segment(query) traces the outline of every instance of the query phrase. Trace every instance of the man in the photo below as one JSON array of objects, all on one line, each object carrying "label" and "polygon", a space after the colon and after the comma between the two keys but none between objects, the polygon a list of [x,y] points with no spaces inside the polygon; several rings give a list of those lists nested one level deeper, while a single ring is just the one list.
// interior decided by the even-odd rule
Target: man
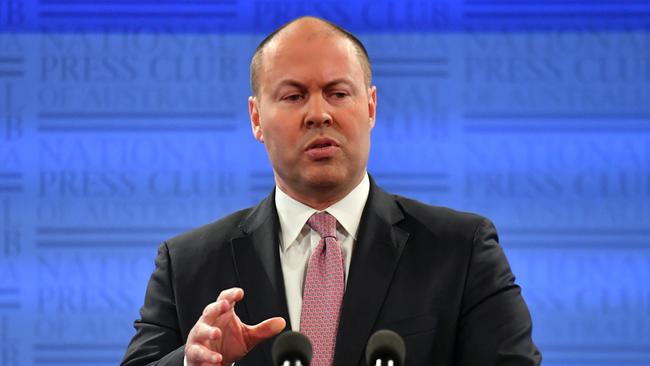
[{"label": "man", "polygon": [[167,241],[160,247],[140,318],[135,324],[137,331],[127,350],[122,365],[270,365],[271,339],[285,328],[307,333],[315,347],[315,365],[364,365],[363,352],[369,336],[378,329],[393,329],[405,339],[408,365],[538,365],[541,357],[531,338],[530,315],[498,242],[494,226],[485,218],[429,205],[383,192],[365,172],[377,102],[376,88],[372,86],[370,66],[365,48],[353,35],[323,20],[305,16],[275,31],[258,47],[251,64],[252,97],[248,100],[253,136],[266,146],[277,186],[273,193],[256,207],[240,211],[221,220]]}]

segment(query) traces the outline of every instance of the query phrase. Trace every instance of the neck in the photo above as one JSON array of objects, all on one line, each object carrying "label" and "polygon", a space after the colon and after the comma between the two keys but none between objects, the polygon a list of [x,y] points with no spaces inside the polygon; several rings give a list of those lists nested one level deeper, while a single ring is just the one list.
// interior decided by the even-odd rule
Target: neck
[{"label": "neck", "polygon": [[303,190],[293,189],[278,179],[276,181],[277,187],[292,198],[316,210],[321,211],[331,206],[342,199],[347,195],[361,182],[365,175],[361,175],[359,179],[355,180],[344,186],[331,188],[327,187],[309,187]]}]

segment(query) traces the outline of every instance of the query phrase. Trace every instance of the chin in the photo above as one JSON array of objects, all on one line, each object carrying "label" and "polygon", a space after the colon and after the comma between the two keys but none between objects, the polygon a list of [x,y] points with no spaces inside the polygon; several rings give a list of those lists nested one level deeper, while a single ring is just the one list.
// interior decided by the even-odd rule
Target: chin
[{"label": "chin", "polygon": [[334,171],[330,169],[318,169],[320,170],[307,175],[304,180],[306,184],[310,186],[318,189],[331,190],[346,185],[347,182],[346,179],[350,179],[350,175],[345,171],[339,169]]}]

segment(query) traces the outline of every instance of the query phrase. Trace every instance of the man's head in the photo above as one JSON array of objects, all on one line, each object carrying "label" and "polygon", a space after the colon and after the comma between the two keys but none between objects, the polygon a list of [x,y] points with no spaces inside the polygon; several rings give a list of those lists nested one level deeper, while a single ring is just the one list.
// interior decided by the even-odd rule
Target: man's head
[{"label": "man's head", "polygon": [[257,47],[251,60],[250,69],[250,86],[254,97],[259,94],[259,80],[258,80],[262,65],[262,57],[266,45],[272,41],[281,31],[297,22],[309,20],[322,23],[325,27],[324,31],[341,36],[349,40],[355,48],[356,53],[363,68],[367,88],[372,85],[372,74],[369,56],[365,47],[359,39],[351,33],[339,26],[326,20],[315,17],[308,16],[298,18],[280,27],[263,39]]},{"label": "man's head", "polygon": [[370,67],[365,49],[355,37],[326,21],[305,16],[285,25],[262,42],[251,62],[251,82],[254,94],[249,99],[249,109],[253,133],[257,140],[264,143],[270,158],[278,186],[292,197],[317,208],[325,207],[340,199],[360,182],[365,172],[370,146],[370,132],[374,125],[376,105],[376,88],[370,85]]}]

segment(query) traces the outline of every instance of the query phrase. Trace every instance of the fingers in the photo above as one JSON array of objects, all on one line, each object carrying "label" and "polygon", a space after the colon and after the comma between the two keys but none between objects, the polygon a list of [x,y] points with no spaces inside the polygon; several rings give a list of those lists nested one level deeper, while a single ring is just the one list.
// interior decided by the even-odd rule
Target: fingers
[{"label": "fingers", "polygon": [[185,355],[189,364],[194,365],[198,365],[206,363],[211,365],[218,364],[222,361],[222,354],[215,352],[200,344],[195,343],[185,348]]},{"label": "fingers", "polygon": [[188,365],[194,366],[205,365],[218,365],[222,361],[223,356],[209,347],[211,341],[218,340],[223,335],[219,328],[211,326],[203,322],[199,321],[191,330],[188,339],[185,350],[185,355],[188,361]]},{"label": "fingers", "polygon": [[[197,359],[191,366],[213,363],[210,355],[217,354],[222,358],[217,362],[229,364],[240,359],[258,343],[279,333],[286,327],[286,321],[279,317],[268,319],[254,326],[250,326],[243,324],[233,309],[235,304],[243,299],[244,291],[240,288],[231,288],[221,292],[216,301],[205,307],[202,315],[191,331],[187,344],[190,351],[196,353]],[[204,353],[199,350],[208,350],[210,354]],[[195,343],[201,346],[198,351]]]},{"label": "fingers", "polygon": [[198,322],[191,331],[192,335],[192,341],[202,343],[206,341],[210,341],[217,340],[221,337],[222,331],[218,327],[214,327],[202,322]]},{"label": "fingers", "polygon": [[215,302],[210,304],[204,309],[203,316],[204,321],[208,323],[212,323],[221,315],[232,309],[235,303],[243,299],[244,293],[241,288],[230,288],[221,292]]},{"label": "fingers", "polygon": [[237,287],[233,288],[232,288],[224,290],[220,293],[217,299],[217,301],[222,300],[226,300],[232,303],[237,302],[243,299],[244,293],[244,291],[240,288],[235,288]]},{"label": "fingers", "polygon": [[210,304],[204,309],[202,316],[200,320],[201,321],[211,324],[220,316],[227,312],[231,309],[233,305],[229,301],[225,300],[219,300]]},{"label": "fingers", "polygon": [[248,330],[249,339],[252,344],[249,344],[249,347],[251,348],[256,344],[263,340],[274,336],[282,331],[286,326],[286,322],[283,318],[279,317],[275,317],[266,320],[256,325],[252,326],[247,326]]}]

